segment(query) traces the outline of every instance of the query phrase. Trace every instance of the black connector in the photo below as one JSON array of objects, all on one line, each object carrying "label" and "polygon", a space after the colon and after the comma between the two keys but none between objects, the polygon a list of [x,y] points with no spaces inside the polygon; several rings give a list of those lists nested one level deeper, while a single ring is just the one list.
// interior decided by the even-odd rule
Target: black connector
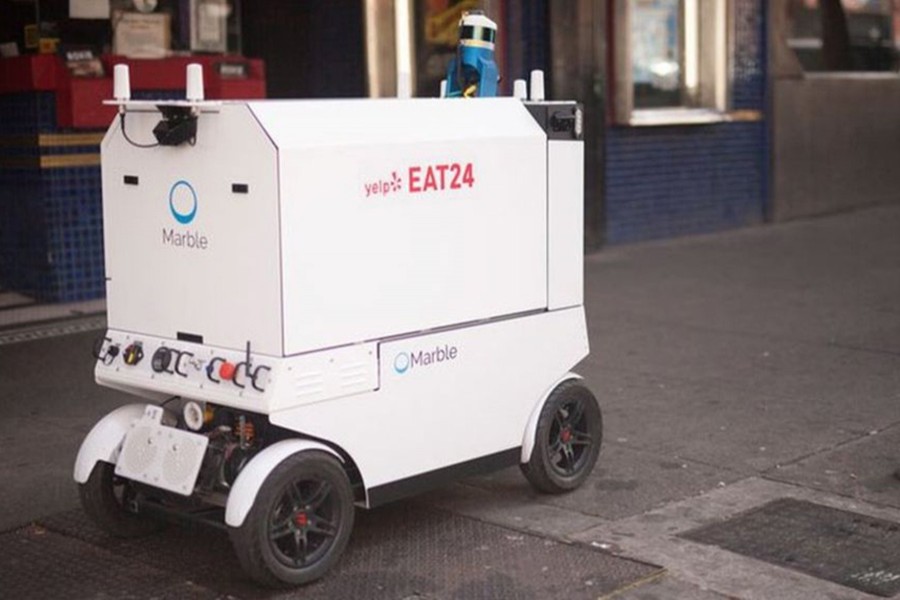
[{"label": "black connector", "polygon": [[102,359],[103,364],[108,366],[114,361],[116,357],[119,353],[119,346],[114,344],[108,346],[105,354]]},{"label": "black connector", "polygon": [[159,347],[154,353],[151,360],[151,366],[153,371],[157,373],[167,372],[172,359],[172,351],[166,347]]},{"label": "black connector", "polygon": [[259,384],[258,380],[263,372],[267,373],[271,373],[271,367],[262,365],[254,369],[251,380],[252,387],[256,390],[260,392],[264,392],[265,388]]},{"label": "black connector", "polygon": [[130,366],[135,366],[143,359],[144,355],[141,342],[134,342],[125,348],[123,355],[124,363]]},{"label": "black connector", "polygon": [[236,386],[242,389],[246,387],[246,384],[238,383],[238,375],[242,367],[244,369],[245,379],[252,380],[250,373],[250,364],[245,361],[237,364],[235,368],[234,375],[232,381]]},{"label": "black connector", "polygon": [[224,363],[225,359],[219,357],[215,357],[207,364],[206,368],[206,372],[208,379],[214,383],[219,384],[221,383],[221,379],[214,377],[214,373],[216,373],[217,367],[219,363]]},{"label": "black connector", "polygon": [[187,373],[183,370],[181,365],[182,359],[186,357],[193,358],[194,354],[190,352],[184,351],[179,351],[173,367],[174,373],[182,377],[187,377]]},{"label": "black connector", "polygon": [[106,342],[111,342],[111,338],[101,335],[94,339],[94,342],[92,348],[92,356],[98,360],[102,360],[104,356],[103,347]]}]

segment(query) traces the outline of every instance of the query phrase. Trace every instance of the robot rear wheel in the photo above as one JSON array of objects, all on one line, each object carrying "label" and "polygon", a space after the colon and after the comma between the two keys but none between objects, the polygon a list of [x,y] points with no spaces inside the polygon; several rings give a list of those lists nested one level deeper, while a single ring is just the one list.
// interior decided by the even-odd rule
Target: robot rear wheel
[{"label": "robot rear wheel", "polygon": [[115,465],[99,460],[95,465],[87,481],[83,484],[79,484],[79,493],[82,506],[86,514],[103,530],[113,536],[123,538],[141,537],[156,532],[164,526],[162,522],[149,516],[132,511],[132,505],[136,499],[136,493],[132,483],[129,480],[115,476]]},{"label": "robot rear wheel", "polygon": [[529,462],[520,464],[521,471],[534,488],[541,492],[552,494],[564,493],[579,487],[593,470],[600,452],[602,440],[602,415],[594,394],[579,380],[571,379],[559,384],[549,395],[540,414],[536,431],[535,445]]}]

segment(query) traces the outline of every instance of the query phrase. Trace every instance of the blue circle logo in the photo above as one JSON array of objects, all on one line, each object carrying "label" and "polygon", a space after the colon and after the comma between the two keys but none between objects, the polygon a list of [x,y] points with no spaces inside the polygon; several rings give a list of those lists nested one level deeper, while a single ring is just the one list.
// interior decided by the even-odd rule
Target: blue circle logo
[{"label": "blue circle logo", "polygon": [[405,373],[410,367],[410,358],[408,354],[404,352],[402,352],[396,355],[393,365],[396,373],[401,374]]},{"label": "blue circle logo", "polygon": [[198,202],[196,192],[189,182],[183,180],[179,180],[171,187],[169,195],[169,205],[172,215],[179,224],[186,225],[193,221],[196,215],[198,208]]}]

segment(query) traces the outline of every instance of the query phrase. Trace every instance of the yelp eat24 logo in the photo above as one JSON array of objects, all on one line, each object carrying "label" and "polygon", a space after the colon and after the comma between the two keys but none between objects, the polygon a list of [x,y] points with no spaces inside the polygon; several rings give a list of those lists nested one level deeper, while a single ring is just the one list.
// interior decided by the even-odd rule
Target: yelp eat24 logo
[{"label": "yelp eat24 logo", "polygon": [[461,163],[454,162],[425,165],[417,165],[408,167],[405,171],[392,171],[389,177],[364,183],[365,196],[387,196],[405,191],[412,194],[470,189],[475,186],[475,178],[473,162]]}]

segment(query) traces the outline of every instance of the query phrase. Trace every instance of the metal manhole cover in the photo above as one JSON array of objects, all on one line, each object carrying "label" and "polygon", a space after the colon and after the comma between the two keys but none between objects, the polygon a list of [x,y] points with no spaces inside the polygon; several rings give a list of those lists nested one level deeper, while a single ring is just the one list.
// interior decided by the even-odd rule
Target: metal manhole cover
[{"label": "metal manhole cover", "polygon": [[682,534],[683,538],[721,548],[882,597],[890,597],[900,592],[900,524],[859,514],[794,499],[779,499],[720,523],[702,527]]},{"label": "metal manhole cover", "polygon": [[181,574],[166,572],[145,563],[128,559],[100,547],[33,525],[0,536],[0,597],[26,599],[61,598],[73,599],[152,598],[156,600],[215,600],[221,597],[218,593],[195,584]]}]

